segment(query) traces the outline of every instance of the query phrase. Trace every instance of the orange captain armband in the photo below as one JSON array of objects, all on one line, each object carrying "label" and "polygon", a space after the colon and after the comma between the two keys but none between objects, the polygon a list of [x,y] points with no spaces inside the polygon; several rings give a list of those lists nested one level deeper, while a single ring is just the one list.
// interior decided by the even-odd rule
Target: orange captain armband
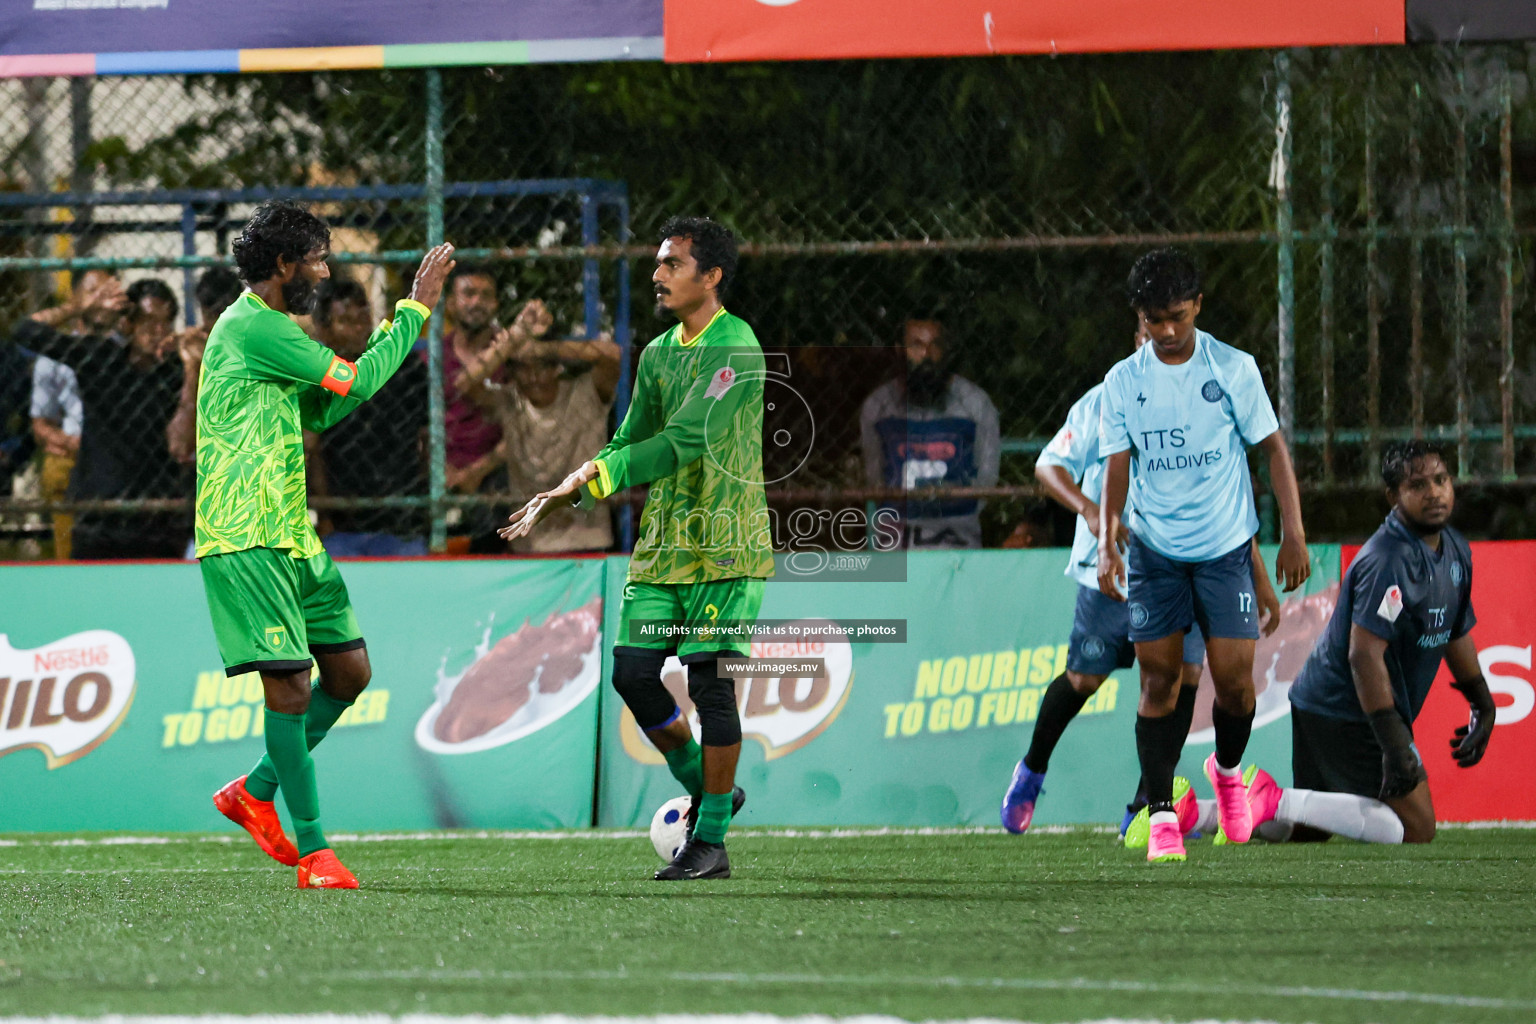
[{"label": "orange captain armband", "polygon": [[357,370],[354,364],[338,356],[333,356],[331,363],[320,382],[320,386],[341,396],[346,397],[357,378]]}]

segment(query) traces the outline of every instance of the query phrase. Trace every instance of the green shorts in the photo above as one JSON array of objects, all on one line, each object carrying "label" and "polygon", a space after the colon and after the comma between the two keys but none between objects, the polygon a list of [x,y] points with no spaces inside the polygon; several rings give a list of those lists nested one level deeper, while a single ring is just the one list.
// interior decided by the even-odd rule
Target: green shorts
[{"label": "green shorts", "polygon": [[668,584],[625,582],[615,649],[665,650],[685,663],[709,660],[722,651],[744,657],[750,654],[751,630],[761,608],[765,582],[762,578],[739,577],[698,583]]},{"label": "green shorts", "polygon": [[256,548],[201,558],[200,565],[215,636],[228,676],[254,671],[281,673],[301,671],[312,665],[309,653],[336,653],[365,647],[345,584],[329,555],[323,552],[306,559],[292,557],[286,549]]}]

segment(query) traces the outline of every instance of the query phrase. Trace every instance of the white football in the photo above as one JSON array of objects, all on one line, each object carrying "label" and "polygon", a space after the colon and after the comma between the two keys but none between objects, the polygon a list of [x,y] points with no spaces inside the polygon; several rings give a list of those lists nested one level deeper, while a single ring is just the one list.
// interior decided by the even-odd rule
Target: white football
[{"label": "white football", "polygon": [[688,811],[692,799],[685,795],[667,801],[654,814],[650,828],[650,838],[657,853],[663,861],[670,862],[686,840]]}]

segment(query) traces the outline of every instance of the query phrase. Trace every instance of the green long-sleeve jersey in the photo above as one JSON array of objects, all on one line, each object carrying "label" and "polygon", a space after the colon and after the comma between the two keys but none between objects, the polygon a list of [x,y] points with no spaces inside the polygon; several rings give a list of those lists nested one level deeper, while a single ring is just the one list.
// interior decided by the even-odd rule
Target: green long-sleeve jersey
[{"label": "green long-sleeve jersey", "polygon": [[409,298],[397,304],[394,321],[383,321],[370,337],[366,352],[353,364],[312,339],[291,318],[270,308],[252,292],[246,292],[222,314],[209,335],[202,364],[197,403],[197,485],[195,531],[197,557],[263,547],[288,550],[293,557],[309,558],[323,550],[308,516],[302,430],[324,431],[376,392],[403,363],[431,310]]},{"label": "green long-sleeve jersey", "polygon": [[594,459],[600,474],[588,487],[599,499],[631,485],[651,483],[628,573],[631,582],[692,583],[735,577],[767,578],[773,575],[772,536],[764,488],[762,444],[765,366],[761,348],[749,325],[721,309],[700,334],[684,344],[681,323],[651,342],[639,356],[632,402],[612,441]]}]

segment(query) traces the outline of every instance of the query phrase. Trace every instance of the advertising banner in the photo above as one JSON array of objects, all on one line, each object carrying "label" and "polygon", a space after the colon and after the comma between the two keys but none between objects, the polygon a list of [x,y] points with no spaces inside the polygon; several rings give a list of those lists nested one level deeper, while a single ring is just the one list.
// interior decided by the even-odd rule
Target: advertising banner
[{"label": "advertising banner", "polygon": [[1146,3],[1139,0],[1082,0],[1042,3],[1025,0],[892,0],[875,6],[864,0],[665,0],[665,57],[674,62],[860,58],[1307,46],[1370,45],[1404,42],[1404,0],[1181,0],[1175,3]]},{"label": "advertising banner", "polygon": [[662,22],[661,0],[459,0],[425,5],[404,0],[330,0],[320,8],[300,0],[264,0],[239,5],[213,0],[13,0],[0,6],[0,75],[171,73],[515,63],[543,61],[660,59]]},{"label": "advertising banner", "polygon": [[[340,566],[368,642],[374,681],[315,752],[325,827],[334,830],[452,827],[569,827],[590,825],[595,766],[604,565],[602,559],[359,562]],[[6,566],[0,601],[0,831],[221,829],[227,825],[209,801],[216,788],[251,769],[263,752],[262,685],[255,673],[226,679],[215,646],[198,567],[193,564]]]},{"label": "advertising banner", "polygon": [[1536,574],[1536,541],[1473,543],[1473,604],[1478,620],[1471,634],[1479,652],[1479,661],[1498,707],[1495,729],[1482,762],[1470,769],[1459,768],[1451,757],[1450,742],[1457,727],[1467,725],[1468,711],[1465,699],[1449,685],[1452,677],[1444,665],[1414,726],[1417,745],[1428,771],[1437,817],[1441,821],[1536,820],[1536,791],[1528,781],[1536,775],[1536,676],[1531,655],[1536,638],[1536,601],[1529,583]]},{"label": "advertising banner", "polygon": [[[1061,574],[1067,553],[1057,550],[910,552],[903,583],[816,583],[781,577],[768,583],[761,617],[798,626],[804,636],[754,644],[753,657],[820,659],[826,669],[820,678],[751,678],[737,683],[745,739],[737,778],[748,793],[743,825],[995,825],[998,805],[1015,764],[1026,748],[1044,689],[1065,666],[1077,584]],[[1134,668],[1115,673],[1089,701],[1057,749],[1035,821],[1049,823],[1117,823],[1139,777],[1133,735],[1139,680]],[[1278,632],[1260,642],[1256,664],[1259,714],[1248,755],[1289,781],[1290,745],[1287,691],[1338,597],[1338,547],[1313,546],[1314,574],[1304,590],[1286,599]],[[662,803],[681,791],[612,690],[603,688],[599,823],[611,826],[644,825]],[[1208,678],[1180,771],[1206,792],[1198,767],[1212,748]],[[624,561],[609,561],[605,634],[617,630]],[[684,669],[670,660],[664,681],[689,713]],[[874,631],[873,624],[895,622],[901,627],[888,636]]]}]

